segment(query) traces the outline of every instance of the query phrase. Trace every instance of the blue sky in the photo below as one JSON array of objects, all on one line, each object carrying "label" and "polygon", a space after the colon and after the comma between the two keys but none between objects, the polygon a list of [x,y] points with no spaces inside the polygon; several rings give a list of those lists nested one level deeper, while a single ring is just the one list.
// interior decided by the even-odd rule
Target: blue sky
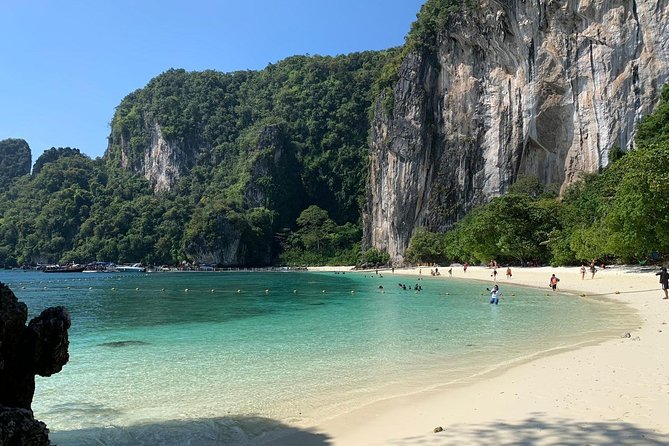
[{"label": "blue sky", "polygon": [[115,108],[127,94],[146,85],[149,80],[170,68],[193,70],[213,69],[225,72],[248,69],[262,69],[268,64],[296,54],[334,55],[366,50],[376,50],[401,45],[424,0],[345,0],[331,1],[309,0],[194,0],[184,1],[162,0],[0,0],[0,54],[3,60],[0,69],[0,138],[24,138],[32,148],[33,161],[49,147],[75,147],[92,157],[102,156],[106,148],[109,125]]}]

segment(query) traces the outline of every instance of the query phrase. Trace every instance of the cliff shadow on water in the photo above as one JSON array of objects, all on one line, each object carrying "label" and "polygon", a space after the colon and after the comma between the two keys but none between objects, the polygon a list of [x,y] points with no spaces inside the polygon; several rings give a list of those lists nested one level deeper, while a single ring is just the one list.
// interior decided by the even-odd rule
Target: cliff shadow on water
[{"label": "cliff shadow on water", "polygon": [[263,444],[279,445],[298,444],[306,446],[325,446],[333,444],[328,435],[294,427],[273,419],[251,416],[231,416],[218,418],[206,418],[187,420],[171,420],[159,422],[150,422],[128,426],[96,427],[65,431],[53,431],[51,436],[55,443],[61,446],[69,446],[90,444],[152,446],[158,444],[166,446],[177,446],[188,444],[203,446],[219,446],[223,445],[248,446]]}]

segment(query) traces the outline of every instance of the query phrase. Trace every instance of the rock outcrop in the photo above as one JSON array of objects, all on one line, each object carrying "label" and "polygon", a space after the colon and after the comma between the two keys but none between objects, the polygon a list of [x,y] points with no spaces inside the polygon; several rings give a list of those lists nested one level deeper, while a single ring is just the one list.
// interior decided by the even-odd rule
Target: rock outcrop
[{"label": "rock outcrop", "polygon": [[151,184],[156,192],[170,190],[174,185],[181,175],[187,172],[194,160],[190,150],[183,142],[169,141],[164,137],[161,126],[157,123],[154,123],[151,133],[151,140],[150,149],[145,152],[144,159],[142,166],[142,174]]},{"label": "rock outcrop", "polygon": [[[187,174],[195,163],[199,149],[196,142],[186,140],[182,138],[169,138],[165,136],[162,126],[157,122],[145,123],[144,131],[149,135],[146,150],[139,151],[132,145],[132,139],[128,135],[120,134],[115,141],[110,136],[109,145],[105,156],[117,156],[121,167],[137,174],[147,179],[156,193],[170,190],[176,183],[181,176]],[[113,151],[114,144],[118,146]]]},{"label": "rock outcrop", "polygon": [[49,376],[60,371],[69,359],[68,348],[68,330],[71,324],[69,313],[62,307],[48,308],[26,326],[28,312],[25,304],[19,301],[8,287],[0,283],[0,444],[16,444],[45,445],[49,444],[47,426],[33,417],[31,406],[35,388],[35,375]]},{"label": "rock outcrop", "polygon": [[562,188],[577,179],[581,172],[594,172],[608,164],[608,152],[614,145],[630,151],[637,122],[654,108],[663,84],[669,80],[669,0],[623,1],[593,0],[480,0],[477,5],[452,15],[434,41],[434,50],[411,51],[402,63],[390,111],[383,107],[388,98],[379,98],[372,127],[372,151],[365,222],[365,244],[388,251],[395,264],[401,264],[412,233],[421,226],[444,231],[474,206],[504,192],[520,175],[536,175],[544,184],[554,184]]}]

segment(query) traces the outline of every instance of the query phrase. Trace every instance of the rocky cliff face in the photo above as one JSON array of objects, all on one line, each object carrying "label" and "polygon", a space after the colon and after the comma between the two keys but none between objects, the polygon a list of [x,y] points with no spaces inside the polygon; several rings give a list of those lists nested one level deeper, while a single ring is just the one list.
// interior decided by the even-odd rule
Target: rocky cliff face
[{"label": "rocky cliff face", "polygon": [[193,163],[191,159],[190,152],[179,145],[174,143],[170,144],[164,137],[160,126],[155,122],[151,135],[151,142],[150,149],[144,154],[143,173],[144,177],[150,181],[156,191],[170,190],[177,180]]},{"label": "rocky cliff face", "polygon": [[372,154],[365,225],[365,244],[387,250],[395,263],[401,263],[411,235],[417,227],[426,226],[434,230],[444,230],[474,206],[500,194],[521,175],[535,175],[546,184],[558,184],[562,189],[584,172],[594,172],[608,164],[608,150],[614,146],[632,150],[636,123],[654,108],[662,85],[669,80],[669,0],[621,1],[593,0],[480,0],[477,5],[452,16],[436,38],[435,51],[410,52],[401,65],[392,111],[385,110],[379,99],[372,128]]},{"label": "rocky cliff face", "polygon": [[185,141],[174,141],[166,139],[159,123],[154,122],[148,132],[150,136],[150,143],[142,157],[134,157],[129,141],[122,137],[118,140],[121,167],[141,175],[150,182],[155,192],[170,190],[181,176],[187,173],[194,164],[198,151]]}]

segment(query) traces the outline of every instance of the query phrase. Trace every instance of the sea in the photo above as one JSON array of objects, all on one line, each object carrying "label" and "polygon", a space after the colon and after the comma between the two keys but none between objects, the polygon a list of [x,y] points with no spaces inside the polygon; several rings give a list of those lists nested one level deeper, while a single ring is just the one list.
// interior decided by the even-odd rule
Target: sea
[{"label": "sea", "polygon": [[36,418],[48,424],[51,441],[59,446],[96,444],[111,445],[243,445],[261,444],[289,430],[300,429],[385,398],[428,391],[439,387],[470,382],[537,357],[617,337],[635,322],[630,310],[617,303],[513,285],[510,281],[499,281],[503,295],[498,306],[489,304],[488,283],[445,277],[408,277],[385,272],[230,272],[82,273],[50,274],[41,272],[1,271],[0,277],[28,307],[31,319],[47,307],[65,305],[71,314],[70,359],[59,374],[37,378],[33,407]]}]

